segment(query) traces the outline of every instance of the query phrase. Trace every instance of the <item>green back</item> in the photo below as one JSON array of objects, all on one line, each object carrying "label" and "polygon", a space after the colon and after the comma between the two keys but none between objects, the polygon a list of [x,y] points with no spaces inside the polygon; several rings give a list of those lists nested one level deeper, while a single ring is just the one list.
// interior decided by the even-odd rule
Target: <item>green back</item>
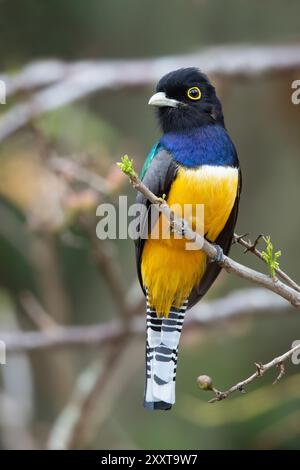
[{"label": "green back", "polygon": [[153,160],[155,158],[159,151],[160,147],[160,143],[158,142],[157,141],[151,149],[145,161],[141,171],[140,178],[142,181]]}]

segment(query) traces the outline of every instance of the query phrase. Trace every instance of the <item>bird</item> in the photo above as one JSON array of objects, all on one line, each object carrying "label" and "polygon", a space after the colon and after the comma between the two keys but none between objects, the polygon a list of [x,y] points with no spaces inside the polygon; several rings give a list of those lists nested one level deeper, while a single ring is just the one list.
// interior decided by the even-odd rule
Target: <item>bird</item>
[{"label": "bird", "polygon": [[216,245],[218,254],[215,260],[209,260],[203,250],[187,249],[185,238],[179,239],[173,234],[168,237],[156,236],[151,236],[156,228],[164,226],[163,215],[150,209],[150,203],[142,193],[138,192],[136,202],[146,210],[140,211],[138,236],[135,243],[138,278],[146,298],[146,362],[144,407],[153,410],[170,410],[175,402],[175,387],[179,342],[186,312],[202,298],[216,279],[221,269],[218,256],[229,252],[237,218],[241,187],[241,170],[236,149],[225,126],[222,106],[215,89],[207,76],[196,67],[188,67],[169,72],[160,79],[148,104],[156,108],[158,120],[162,131],[161,137],[152,148],[144,163],[140,177],[143,182],[156,196],[164,198],[170,207],[176,207],[175,215],[182,214],[182,208],[187,205],[192,208],[184,220],[193,228],[201,226],[201,217],[195,209],[199,205],[205,209],[201,227],[205,238]]}]

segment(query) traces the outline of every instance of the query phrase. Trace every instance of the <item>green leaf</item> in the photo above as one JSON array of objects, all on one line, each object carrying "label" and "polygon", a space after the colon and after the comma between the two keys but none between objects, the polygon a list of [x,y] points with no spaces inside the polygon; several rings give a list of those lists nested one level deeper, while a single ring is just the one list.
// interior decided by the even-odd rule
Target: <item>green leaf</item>
[{"label": "green leaf", "polygon": [[121,158],[121,162],[118,162],[117,165],[126,175],[132,178],[134,178],[138,176],[134,169],[133,163],[133,159],[129,159],[128,155],[125,155],[125,156]]},{"label": "green leaf", "polygon": [[270,275],[272,278],[276,276],[276,271],[279,267],[279,262],[276,260],[281,256],[281,252],[280,250],[274,253],[273,245],[271,241],[271,238],[272,237],[268,236],[263,238],[266,244],[266,248],[265,250],[261,252],[262,257],[268,266]]}]

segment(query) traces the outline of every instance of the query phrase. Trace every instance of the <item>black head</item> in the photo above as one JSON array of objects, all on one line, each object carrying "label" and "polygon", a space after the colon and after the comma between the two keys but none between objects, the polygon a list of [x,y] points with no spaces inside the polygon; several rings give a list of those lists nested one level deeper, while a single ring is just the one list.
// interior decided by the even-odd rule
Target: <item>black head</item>
[{"label": "black head", "polygon": [[158,115],[160,123],[164,132],[183,131],[209,124],[219,124],[224,125],[224,121],[221,104],[216,95],[215,89],[209,81],[207,77],[196,68],[184,68],[171,72],[161,78],[156,87],[156,93],[150,99],[149,104],[158,107]]}]

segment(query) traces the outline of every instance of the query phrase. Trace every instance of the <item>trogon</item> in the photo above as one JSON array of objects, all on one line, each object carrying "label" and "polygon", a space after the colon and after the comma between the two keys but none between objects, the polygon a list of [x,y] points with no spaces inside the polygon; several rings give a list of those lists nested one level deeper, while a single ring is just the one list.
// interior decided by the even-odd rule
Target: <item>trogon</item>
[{"label": "trogon", "polygon": [[[202,217],[202,232],[207,239],[220,247],[226,255],[229,251],[237,218],[241,184],[241,173],[236,149],[225,127],[221,103],[216,94],[215,89],[207,77],[196,68],[183,68],[171,72],[161,78],[157,85],[155,94],[150,98],[149,105],[156,107],[159,121],[163,134],[159,141],[155,144],[145,161],[141,174],[142,181],[157,196],[164,197],[170,206],[180,209],[186,206],[193,207],[185,221],[194,229],[201,226],[201,221],[196,219]],[[146,376],[144,402],[145,408],[168,410],[175,402],[175,386],[179,340],[186,311],[201,299],[215,280],[221,269],[217,263],[210,261],[202,250],[187,249],[185,240],[175,236],[163,237],[161,233],[162,215],[158,215],[156,220],[149,208],[149,201],[139,192],[136,201],[149,210],[141,211],[139,224],[140,230],[136,245],[136,256],[139,279],[146,298],[147,311],[146,366]],[[194,210],[198,204],[204,208],[203,212]],[[156,236],[151,236],[157,225]],[[175,210],[176,215],[183,212]]]}]

